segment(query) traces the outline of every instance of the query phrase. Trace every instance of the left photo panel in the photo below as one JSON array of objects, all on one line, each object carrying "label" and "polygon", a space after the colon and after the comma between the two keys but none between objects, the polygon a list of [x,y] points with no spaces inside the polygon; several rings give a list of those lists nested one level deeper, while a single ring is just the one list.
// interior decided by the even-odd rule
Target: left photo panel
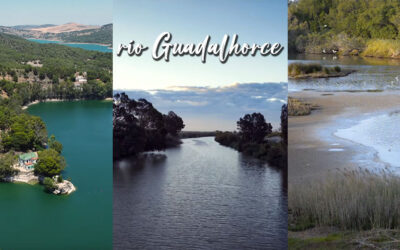
[{"label": "left photo panel", "polygon": [[2,10],[9,10],[0,16],[0,219],[2,226],[0,230],[0,249],[112,249],[112,65],[112,36],[113,32],[112,15],[113,0],[83,1],[58,1],[41,0],[37,1],[12,1],[2,4]]}]

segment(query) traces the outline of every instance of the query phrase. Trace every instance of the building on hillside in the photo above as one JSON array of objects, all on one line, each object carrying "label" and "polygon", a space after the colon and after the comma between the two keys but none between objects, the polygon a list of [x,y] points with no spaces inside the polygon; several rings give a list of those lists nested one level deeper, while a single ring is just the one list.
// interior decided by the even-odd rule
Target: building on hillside
[{"label": "building on hillside", "polygon": [[76,74],[75,72],[75,79],[74,86],[77,88],[82,88],[83,84],[86,84],[87,82],[87,77],[86,79],[87,73],[85,72],[84,71],[81,75],[78,71]]},{"label": "building on hillside", "polygon": [[38,157],[38,153],[36,152],[28,152],[30,153],[26,153],[19,155],[19,166],[24,168],[27,170],[33,170],[36,163],[37,163]]}]

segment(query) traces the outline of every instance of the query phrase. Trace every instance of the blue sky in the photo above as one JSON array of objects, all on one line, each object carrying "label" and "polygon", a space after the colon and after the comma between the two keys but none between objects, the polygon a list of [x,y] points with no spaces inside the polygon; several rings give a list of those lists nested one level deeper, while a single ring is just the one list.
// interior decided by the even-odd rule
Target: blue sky
[{"label": "blue sky", "polygon": [[[114,89],[165,89],[172,86],[202,86],[217,87],[231,85],[235,83],[262,82],[287,82],[287,2],[280,0],[220,0],[216,1],[208,0],[137,0],[133,1],[125,0],[114,0],[114,50],[122,43],[127,44],[132,40],[150,47],[141,57],[130,57],[125,54],[119,58],[114,51]],[[165,30],[173,34],[172,42],[189,43],[201,43],[207,35],[211,35],[211,43],[220,43],[224,34],[239,34],[239,43],[259,44],[280,42],[285,48],[278,57],[267,56],[247,57],[231,57],[226,64],[221,64],[217,57],[208,55],[207,63],[202,64],[199,57],[171,57],[170,62],[154,61],[151,56],[151,50],[156,37]]]},{"label": "blue sky", "polygon": [[286,103],[287,93],[287,85],[274,83],[248,83],[214,88],[204,87],[183,87],[172,90],[161,89],[150,91],[138,90],[125,92],[131,97],[135,99],[144,98],[153,103],[153,106],[161,112],[166,113],[171,110],[181,116],[186,125],[185,130],[205,131],[220,130],[227,130],[232,131],[236,129],[236,122],[241,117],[248,113],[259,112],[263,114],[266,120],[272,124],[274,129],[279,129],[280,125],[280,114],[282,105]]},{"label": "blue sky", "polygon": [[32,24],[36,25],[45,24],[62,24],[70,22],[74,22],[83,24],[100,25],[111,23],[112,21],[113,0],[17,0],[12,1],[2,1],[1,6],[2,12],[0,16],[0,26],[8,26]]}]

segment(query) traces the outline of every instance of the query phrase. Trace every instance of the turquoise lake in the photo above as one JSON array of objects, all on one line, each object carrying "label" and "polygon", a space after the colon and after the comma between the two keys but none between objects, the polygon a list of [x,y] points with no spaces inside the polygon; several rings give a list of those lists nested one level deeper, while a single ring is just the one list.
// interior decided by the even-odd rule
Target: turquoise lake
[{"label": "turquoise lake", "polygon": [[27,40],[35,42],[44,44],[47,43],[52,43],[59,44],[72,47],[85,49],[86,50],[98,51],[103,52],[112,52],[112,49],[109,48],[109,46],[97,44],[78,43],[65,43],[58,41],[45,40],[37,39],[27,39]]},{"label": "turquoise lake", "polygon": [[58,196],[45,193],[42,186],[36,185],[5,183],[0,183],[0,219],[2,226],[0,230],[0,249],[4,250],[13,249],[112,249],[112,102],[100,101],[78,101],[74,102],[39,103],[28,108],[28,113],[42,117],[47,126],[49,135],[54,134],[64,147],[63,152],[67,162],[67,167],[63,174],[65,178],[70,178],[78,190],[69,196]]}]

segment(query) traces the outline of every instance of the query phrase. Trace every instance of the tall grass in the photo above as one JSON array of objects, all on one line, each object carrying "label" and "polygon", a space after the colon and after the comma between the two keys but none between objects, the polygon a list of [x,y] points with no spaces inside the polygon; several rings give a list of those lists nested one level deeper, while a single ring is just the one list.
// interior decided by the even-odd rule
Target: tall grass
[{"label": "tall grass", "polygon": [[341,68],[339,66],[331,67],[325,67],[320,64],[314,63],[304,64],[306,63],[293,63],[288,66],[288,72],[289,76],[294,77],[303,75],[318,74],[327,75],[341,72]]},{"label": "tall grass", "polygon": [[291,214],[292,223],[305,223],[310,225],[329,226],[335,226],[347,230],[365,230],[377,228],[394,229],[400,229],[400,177],[387,172],[374,173],[364,170],[344,172],[313,182],[289,185],[289,210]]},{"label": "tall grass", "polygon": [[318,108],[318,107],[314,105],[303,101],[292,97],[288,97],[288,115],[291,116],[298,116],[309,115],[313,109],[314,110]]},{"label": "tall grass", "polygon": [[367,42],[365,50],[362,52],[362,56],[380,57],[395,58],[400,58],[400,41],[398,40],[382,39],[375,39],[377,40],[372,40]]}]

